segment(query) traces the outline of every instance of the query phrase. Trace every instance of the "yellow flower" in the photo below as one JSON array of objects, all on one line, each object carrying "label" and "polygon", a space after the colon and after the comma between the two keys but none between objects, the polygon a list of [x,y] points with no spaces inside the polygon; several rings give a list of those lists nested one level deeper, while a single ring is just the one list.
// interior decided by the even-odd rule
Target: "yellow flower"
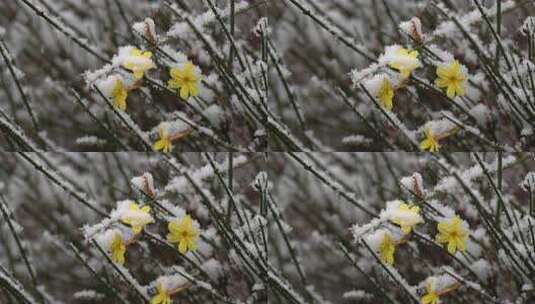
[{"label": "yellow flower", "polygon": [[199,92],[199,87],[200,77],[196,74],[194,66],[191,61],[188,61],[183,68],[171,68],[170,72],[171,78],[168,82],[169,89],[180,89],[180,97],[186,101],[190,96],[197,96]]},{"label": "yellow flower", "polygon": [[439,222],[437,226],[439,233],[436,237],[437,242],[442,243],[447,243],[447,249],[450,254],[454,254],[458,250],[464,251],[466,247],[465,243],[468,237],[468,233],[467,229],[463,225],[462,221],[457,215],[455,217]]},{"label": "yellow flower", "polygon": [[163,284],[159,283],[157,286],[157,289],[158,293],[152,298],[150,303],[153,304],[171,304],[172,302],[171,297],[167,290]]},{"label": "yellow flower", "polygon": [[420,66],[420,62],[417,58],[419,54],[418,51],[410,51],[404,48],[400,48],[396,53],[397,57],[389,64],[389,66],[399,71],[399,72],[403,78],[408,78],[412,72],[414,70]]},{"label": "yellow flower", "polygon": [[395,246],[395,242],[394,241],[388,232],[385,232],[382,240],[380,246],[380,250],[381,258],[382,262],[386,264],[393,265],[394,261]]},{"label": "yellow flower", "polygon": [[421,303],[424,304],[437,304],[439,299],[439,296],[435,291],[430,283],[426,285],[427,294],[422,297],[421,299]]},{"label": "yellow flower", "polygon": [[149,213],[151,209],[149,206],[145,206],[141,207],[136,203],[132,202],[129,207],[129,210],[125,212],[121,219],[122,222],[131,226],[132,227],[132,231],[136,234],[140,233],[143,229],[145,225],[146,225],[155,221]]},{"label": "yellow flower", "polygon": [[425,138],[420,144],[420,149],[423,151],[429,150],[427,151],[434,153],[438,152],[439,148],[440,148],[439,141],[438,137],[434,135],[432,129],[430,128],[426,128],[425,131]]},{"label": "yellow flower", "polygon": [[418,206],[410,205],[403,203],[401,203],[398,208],[398,215],[393,217],[392,222],[400,226],[401,229],[404,234],[407,234],[411,232],[413,227],[417,224],[423,222],[423,220],[419,214],[419,210],[420,210]]},{"label": "yellow flower", "polygon": [[159,140],[154,143],[153,149],[156,151],[161,151],[165,153],[166,153],[170,152],[173,148],[171,137],[169,135],[165,126],[161,125],[158,130],[159,136]]},{"label": "yellow flower", "polygon": [[452,99],[456,96],[464,96],[465,92],[464,84],[466,80],[466,76],[463,72],[460,63],[456,60],[451,63],[447,65],[442,65],[437,67],[436,73],[438,77],[435,82],[436,85],[441,88],[447,88],[446,91],[448,98]]},{"label": "yellow flower", "polygon": [[197,241],[199,234],[197,230],[193,225],[192,219],[188,214],[178,221],[173,221],[168,224],[168,228],[170,232],[167,236],[168,241],[172,243],[179,243],[178,248],[180,253],[184,254],[188,251],[195,251],[197,248]]},{"label": "yellow flower", "polygon": [[145,72],[156,67],[154,63],[151,59],[152,53],[148,51],[144,52],[136,48],[131,50],[130,57],[128,57],[123,64],[123,67],[133,72],[134,78],[136,79],[140,79],[144,77]]},{"label": "yellow flower", "polygon": [[111,257],[112,261],[118,264],[123,265],[125,261],[125,258],[126,246],[122,237],[121,233],[117,232],[116,232],[113,237],[110,247]]},{"label": "yellow flower", "polygon": [[377,92],[377,96],[380,102],[382,107],[389,111],[391,111],[393,107],[393,103],[394,91],[393,87],[390,81],[385,77],[382,82],[381,86]]},{"label": "yellow flower", "polygon": [[116,79],[114,87],[112,91],[113,105],[118,109],[122,111],[126,110],[127,106],[126,99],[127,101],[128,92],[121,79]]}]

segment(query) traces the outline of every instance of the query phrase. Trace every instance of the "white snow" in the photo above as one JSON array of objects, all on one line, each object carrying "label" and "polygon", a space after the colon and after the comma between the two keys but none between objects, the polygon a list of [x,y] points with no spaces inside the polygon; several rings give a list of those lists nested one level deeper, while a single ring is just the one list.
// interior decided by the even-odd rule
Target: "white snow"
[{"label": "white snow", "polygon": [[124,239],[122,240],[126,239],[123,234],[123,232],[119,229],[114,229],[109,229],[99,234],[95,237],[95,240],[98,244],[101,247],[105,250],[109,250],[113,240],[117,234],[118,235],[119,235]]},{"label": "white snow", "polygon": [[154,222],[154,219],[150,213],[146,213],[140,210],[133,210],[129,207],[135,202],[131,200],[123,200],[117,202],[117,208],[112,211],[109,218],[116,220],[127,218],[136,223],[145,223],[145,224],[149,223]]},{"label": "white snow", "polygon": [[76,143],[79,145],[92,146],[100,146],[105,144],[106,142],[105,140],[101,139],[96,136],[88,136],[90,135],[86,136],[80,137],[76,139]]},{"label": "white snow", "polygon": [[522,189],[527,192],[535,190],[535,172],[528,172],[524,178],[521,184]]},{"label": "white snow", "polygon": [[113,98],[112,94],[114,89],[117,82],[118,81],[124,83],[124,78],[119,74],[113,74],[99,81],[97,81],[96,85],[99,90],[108,98]]},{"label": "white snow", "polygon": [[490,120],[491,116],[491,112],[489,108],[485,105],[481,103],[469,109],[469,113],[476,119],[478,124],[482,126],[486,126],[487,122]]},{"label": "white snow", "polygon": [[171,275],[161,276],[156,280],[156,284],[154,285],[160,284],[167,290],[175,290],[186,286],[189,284],[189,280],[184,277],[185,276],[178,274],[174,274],[176,275]]},{"label": "white snow", "polygon": [[526,36],[535,34],[535,16],[528,16],[525,20],[523,24],[520,29],[521,32]]}]

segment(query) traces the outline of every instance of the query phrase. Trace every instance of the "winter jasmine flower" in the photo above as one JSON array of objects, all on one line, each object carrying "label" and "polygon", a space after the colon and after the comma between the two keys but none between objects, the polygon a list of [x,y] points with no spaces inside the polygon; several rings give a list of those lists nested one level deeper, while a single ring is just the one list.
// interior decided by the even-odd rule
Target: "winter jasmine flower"
[{"label": "winter jasmine flower", "polygon": [[172,303],[171,296],[168,292],[164,284],[160,283],[157,285],[157,289],[158,293],[152,298],[150,303],[153,304],[170,304]]},{"label": "winter jasmine flower", "polygon": [[150,214],[149,215],[150,210],[150,206],[146,206],[140,207],[137,203],[132,202],[129,206],[129,210],[126,211],[123,215],[121,219],[122,222],[131,226],[134,233],[136,234],[140,233],[143,229],[145,225],[149,224],[154,222],[154,220]]},{"label": "winter jasmine flower", "polygon": [[381,261],[386,264],[391,265],[393,265],[394,261],[395,245],[396,245],[393,239],[388,232],[384,232],[383,238],[380,245],[380,249]]},{"label": "winter jasmine flower", "polygon": [[434,153],[438,152],[439,148],[440,148],[439,141],[438,137],[433,133],[432,129],[428,127],[428,128],[425,129],[425,138],[420,144],[420,149],[424,151],[428,151]]},{"label": "winter jasmine flower", "polygon": [[460,63],[456,60],[449,64],[443,65],[437,67],[436,73],[438,77],[435,82],[436,85],[441,88],[446,88],[446,92],[448,97],[452,99],[457,96],[464,96],[465,92],[465,87],[464,87],[467,77]]},{"label": "winter jasmine flower", "polygon": [[118,264],[123,265],[125,261],[125,258],[126,246],[122,236],[120,232],[115,232],[114,235],[110,244],[110,249],[111,257],[112,261]]},{"label": "winter jasmine flower", "polygon": [[136,48],[132,48],[129,55],[122,64],[125,69],[131,70],[133,74],[135,79],[140,79],[144,77],[145,72],[156,67],[154,63],[151,59],[152,53],[148,51],[144,52]]},{"label": "winter jasmine flower", "polygon": [[150,304],[171,304],[172,302],[171,296],[191,286],[191,283],[186,279],[180,275],[176,275],[166,276],[159,277],[156,284],[157,293],[152,298]]},{"label": "winter jasmine flower", "polygon": [[463,222],[457,215],[455,217],[439,222],[437,227],[439,232],[436,238],[437,242],[442,243],[447,243],[447,249],[450,254],[454,254],[458,250],[464,251],[466,247],[466,241],[468,237],[468,231]]},{"label": "winter jasmine flower", "polygon": [[438,304],[442,296],[458,288],[461,284],[452,276],[448,274],[442,274],[444,275],[435,276],[427,278],[425,286],[426,288],[426,293],[421,299],[421,304]]},{"label": "winter jasmine flower", "polygon": [[389,64],[390,67],[399,71],[399,72],[403,78],[409,78],[412,71],[421,66],[420,62],[417,58],[419,54],[418,51],[411,51],[407,49],[403,48],[399,48],[396,52],[393,58]]},{"label": "winter jasmine flower", "polygon": [[410,233],[413,227],[417,224],[423,222],[423,220],[419,213],[419,206],[410,205],[403,203],[401,203],[398,208],[397,213],[392,217],[392,222],[400,226],[401,229],[404,234]]},{"label": "winter jasmine flower", "polygon": [[168,228],[170,232],[167,236],[168,241],[172,243],[178,243],[178,248],[180,253],[184,254],[188,251],[195,251],[197,247],[197,241],[199,233],[196,227],[194,227],[193,222],[190,216],[186,215],[181,219],[177,221],[173,221],[168,224]]},{"label": "winter jasmine flower", "polygon": [[166,124],[161,124],[158,129],[159,136],[159,140],[154,143],[153,149],[156,151],[161,151],[165,153],[166,153],[170,152],[173,148],[171,136],[169,134],[168,129]]},{"label": "winter jasmine flower", "polygon": [[96,88],[105,96],[112,101],[113,106],[117,109],[122,111],[126,110],[127,106],[127,100],[129,88],[129,79],[125,79],[121,74],[112,74],[105,78],[96,80]]},{"label": "winter jasmine flower", "polygon": [[377,94],[377,98],[378,98],[380,102],[382,107],[389,111],[391,111],[393,107],[394,88],[388,78],[385,77],[382,82]]},{"label": "winter jasmine flower", "polygon": [[364,80],[363,85],[366,90],[377,99],[382,108],[383,108],[387,111],[391,111],[393,107],[393,100],[394,96],[395,84],[392,80],[388,74],[382,73],[383,74],[378,74]]},{"label": "winter jasmine flower", "polygon": [[127,107],[127,103],[126,102],[128,94],[128,91],[125,86],[122,80],[121,79],[117,79],[113,88],[111,95],[112,95],[113,103],[114,107],[122,111],[125,111]]},{"label": "winter jasmine flower", "polygon": [[199,87],[200,77],[197,73],[193,64],[189,61],[181,68],[171,68],[170,72],[171,78],[168,83],[168,87],[171,89],[179,89],[181,99],[187,100],[191,96],[197,96],[199,92]]},{"label": "winter jasmine flower", "polygon": [[421,303],[424,304],[438,304],[439,298],[439,296],[434,289],[431,283],[428,283],[426,287],[427,294],[424,295],[421,299]]}]

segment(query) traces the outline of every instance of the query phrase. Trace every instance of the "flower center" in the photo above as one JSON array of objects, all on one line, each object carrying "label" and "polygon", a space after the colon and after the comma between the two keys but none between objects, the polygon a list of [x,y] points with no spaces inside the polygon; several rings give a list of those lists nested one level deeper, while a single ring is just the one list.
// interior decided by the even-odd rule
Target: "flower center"
[{"label": "flower center", "polygon": [[182,82],[187,83],[191,83],[195,81],[194,77],[193,77],[190,75],[185,75],[181,76],[181,78]]},{"label": "flower center", "polygon": [[449,79],[449,81],[453,83],[457,83],[461,81],[461,79],[459,77],[455,76],[451,76]]}]

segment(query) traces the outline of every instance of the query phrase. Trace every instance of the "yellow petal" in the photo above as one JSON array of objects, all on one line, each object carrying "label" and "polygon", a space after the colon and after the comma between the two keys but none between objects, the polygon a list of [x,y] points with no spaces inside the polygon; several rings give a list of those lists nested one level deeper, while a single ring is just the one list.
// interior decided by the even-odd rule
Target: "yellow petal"
[{"label": "yellow petal", "polygon": [[185,215],[183,219],[182,218],[182,223],[184,223],[184,225],[191,226],[192,224],[192,219],[190,215]]},{"label": "yellow petal", "polygon": [[125,261],[124,254],[119,254],[117,263],[121,265],[124,265]]},{"label": "yellow petal", "polygon": [[142,78],[143,78],[144,74],[144,71],[140,70],[142,71],[135,71],[134,74],[134,78],[138,80]]},{"label": "yellow petal", "polygon": [[174,79],[170,79],[168,82],[168,88],[171,89],[176,89],[180,88],[180,84]]},{"label": "yellow petal", "polygon": [[160,294],[158,294],[152,298],[151,303],[152,304],[159,304],[163,302],[165,298],[164,299],[164,295]]},{"label": "yellow petal", "polygon": [[125,111],[127,107],[126,98],[120,97],[118,97],[114,99],[114,103],[113,104],[117,109],[121,111]]},{"label": "yellow petal", "polygon": [[140,50],[136,48],[134,48],[133,50],[132,48],[131,54],[130,52],[131,56],[140,56],[141,54],[141,50]]},{"label": "yellow petal", "polygon": [[447,89],[447,96],[451,99],[455,98],[455,86],[453,85],[449,85]]},{"label": "yellow petal", "polygon": [[197,84],[192,84],[190,88],[190,92],[191,96],[195,97],[198,96],[199,92],[199,88],[198,88]]},{"label": "yellow petal", "polygon": [[167,240],[171,243],[175,243],[179,242],[180,239],[179,238],[177,234],[173,233],[169,233],[167,236]]},{"label": "yellow petal", "polygon": [[435,304],[437,300],[437,296],[434,294],[428,294],[422,297],[422,304]]},{"label": "yellow petal", "polygon": [[455,254],[457,246],[456,247],[456,242],[454,241],[450,241],[447,248],[449,253],[451,254]]},{"label": "yellow petal", "polygon": [[426,295],[422,297],[421,302],[423,304],[429,304],[431,300],[429,295]]},{"label": "yellow petal", "polygon": [[157,151],[163,150],[165,146],[165,142],[163,140],[159,140],[154,144],[153,149]]},{"label": "yellow petal", "polygon": [[451,70],[453,73],[454,74],[461,74],[461,67],[460,63],[456,60],[451,64]]},{"label": "yellow petal", "polygon": [[172,143],[168,140],[165,141],[165,146],[163,150],[164,153],[169,153],[173,148],[173,147]]},{"label": "yellow petal", "polygon": [[409,52],[408,50],[404,48],[400,48],[397,52],[397,54],[402,56],[406,56],[410,53]]},{"label": "yellow petal", "polygon": [[465,248],[465,243],[464,239],[460,238],[457,238],[456,243],[458,250],[463,251],[465,251],[466,247]]},{"label": "yellow petal", "polygon": [[459,96],[464,96],[465,94],[465,89],[463,84],[461,83],[459,83],[456,88],[457,94]]},{"label": "yellow petal", "polygon": [[423,140],[420,144],[420,149],[424,151],[430,148],[431,145],[429,140],[427,139]]},{"label": "yellow petal", "polygon": [[447,79],[443,78],[439,78],[435,80],[435,84],[440,88],[443,88],[448,86],[449,85],[449,81]]},{"label": "yellow petal", "polygon": [[132,226],[132,229],[135,234],[136,234],[140,233],[143,228],[143,226],[137,225],[136,226]]},{"label": "yellow petal", "polygon": [[438,77],[446,79],[450,77],[450,74],[448,69],[443,66],[438,66],[436,72],[436,73]]},{"label": "yellow petal", "polygon": [[150,206],[145,206],[140,209],[142,212],[149,213],[151,209]]},{"label": "yellow petal", "polygon": [[179,226],[177,222],[173,221],[174,222],[169,222],[168,227],[169,231],[173,232],[177,232],[178,231],[180,226]]},{"label": "yellow petal", "polygon": [[180,253],[183,254],[185,254],[187,251],[188,245],[187,247],[187,242],[181,241],[179,244],[179,248],[178,248]]},{"label": "yellow petal", "polygon": [[444,222],[439,222],[437,226],[437,229],[441,232],[445,232],[449,231],[448,227],[449,229],[448,223],[447,223],[443,221]]},{"label": "yellow petal", "polygon": [[173,78],[179,78],[180,76],[180,69],[176,68],[171,68],[170,71],[170,76]]},{"label": "yellow petal", "polygon": [[197,249],[197,245],[195,241],[192,241],[190,242],[188,247],[190,251],[196,251]]},{"label": "yellow petal", "polygon": [[126,62],[122,64],[123,67],[129,70],[132,70],[134,66],[133,63],[129,62]]},{"label": "yellow petal", "polygon": [[191,72],[194,70],[194,66],[192,62],[190,61],[189,61],[185,64],[184,69],[184,71]]},{"label": "yellow petal", "polygon": [[436,237],[437,242],[442,243],[446,243],[448,242],[448,238],[446,234],[438,234]]},{"label": "yellow petal", "polygon": [[180,90],[180,97],[185,100],[187,100],[189,97],[189,91],[187,87],[188,86],[182,86]]}]

